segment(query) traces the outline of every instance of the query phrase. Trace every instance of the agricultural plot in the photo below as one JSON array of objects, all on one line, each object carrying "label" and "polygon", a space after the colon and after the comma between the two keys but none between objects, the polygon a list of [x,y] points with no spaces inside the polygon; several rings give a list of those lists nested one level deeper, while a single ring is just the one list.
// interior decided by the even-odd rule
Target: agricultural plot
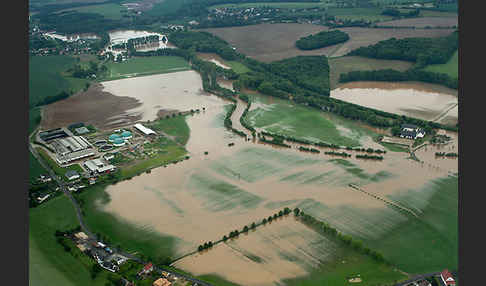
[{"label": "agricultural plot", "polygon": [[443,114],[447,114],[457,120],[458,114],[450,111],[458,105],[457,92],[447,89],[442,92],[427,90],[427,86],[435,86],[423,84],[421,90],[414,88],[415,83],[366,82],[354,82],[344,84],[331,92],[331,97],[348,102],[392,113],[433,121],[439,119]]},{"label": "agricultural plot", "polygon": [[107,3],[109,4],[93,5],[85,6],[73,9],[68,9],[59,11],[59,12],[66,11],[75,11],[81,13],[92,13],[99,14],[106,18],[115,20],[119,20],[122,19],[122,15],[124,15],[120,12],[123,10],[127,11],[125,7],[121,5],[113,3]]},{"label": "agricultural plot", "polygon": [[343,73],[347,73],[352,71],[371,70],[390,69],[394,69],[400,71],[404,71],[410,68],[413,64],[409,62],[394,60],[381,60],[356,56],[345,56],[343,57],[329,58],[330,74],[330,84],[331,90],[337,88],[339,85],[339,76]]},{"label": "agricultural plot", "polygon": [[298,39],[321,31],[328,30],[326,26],[322,26],[307,24],[298,24],[290,23],[288,24],[263,24],[235,27],[218,28],[200,29],[209,32],[223,39],[242,53],[257,60],[268,62],[294,57],[298,55],[325,55],[329,57],[335,57],[342,56],[359,47],[366,46],[394,37],[398,39],[409,37],[440,37],[448,35],[453,31],[450,29],[383,29],[352,27],[340,28],[338,29],[346,33],[351,37],[348,41],[342,44],[336,45],[314,50],[306,51],[299,50],[294,44]]},{"label": "agricultural plot", "polygon": [[298,138],[301,138],[313,141],[322,141],[339,145],[354,146],[358,146],[372,141],[371,137],[377,134],[363,128],[354,122],[344,119],[340,119],[336,116],[331,114],[322,112],[311,108],[299,105],[283,100],[266,96],[253,96],[254,101],[246,119],[252,126],[273,133],[277,133]]},{"label": "agricultural plot", "polygon": [[264,2],[262,3],[256,2],[254,3],[250,3],[228,4],[224,4],[216,5],[209,7],[209,9],[226,8],[242,8],[263,7],[280,8],[291,9],[315,8],[326,7],[330,4],[323,2],[318,2],[308,3],[304,2],[300,3],[296,2]]},{"label": "agricultural plot", "polygon": [[458,20],[457,16],[455,17],[423,17],[417,18],[403,19],[378,23],[377,26],[400,27],[414,27],[418,28],[431,27],[452,27],[458,25]]},{"label": "agricultural plot", "polygon": [[332,7],[328,9],[328,15],[333,16],[339,20],[362,20],[366,21],[377,22],[391,20],[392,18],[391,16],[381,15],[382,9],[380,8],[336,8]]},{"label": "agricultural plot", "polygon": [[430,65],[424,68],[427,71],[440,73],[444,73],[454,78],[458,78],[459,67],[458,66],[458,51],[456,51],[446,64],[442,64],[434,65]]},{"label": "agricultural plot", "polygon": [[140,76],[164,73],[188,70],[190,69],[189,63],[180,57],[170,56],[157,56],[155,57],[140,57],[132,58],[127,61],[119,63],[115,62],[111,62],[106,65],[108,69],[106,78],[103,80],[112,80]]}]

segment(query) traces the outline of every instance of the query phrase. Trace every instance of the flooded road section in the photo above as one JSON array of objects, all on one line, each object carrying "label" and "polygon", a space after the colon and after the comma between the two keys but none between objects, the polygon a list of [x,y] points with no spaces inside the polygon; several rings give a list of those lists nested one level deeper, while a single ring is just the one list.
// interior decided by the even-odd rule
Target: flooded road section
[{"label": "flooded road section", "polygon": [[457,122],[458,114],[457,103],[458,105],[457,91],[451,89],[434,87],[433,85],[410,83],[363,82],[351,82],[340,86],[340,87],[331,91],[331,97],[348,102],[388,112],[417,118],[432,121],[440,121],[444,119],[448,122]]},{"label": "flooded road section", "polygon": [[[188,78],[180,79],[172,73],[152,78],[153,83],[146,80],[152,77],[125,79],[109,87],[114,94],[134,94],[143,106],[138,110],[147,118],[154,118],[152,111],[160,108],[185,109],[206,106],[206,110],[195,116],[186,117],[191,133],[186,147],[191,158],[180,163],[154,169],[148,174],[143,174],[107,187],[106,191],[110,196],[110,202],[100,206],[103,210],[134,224],[150,228],[161,233],[179,238],[175,251],[177,257],[192,252],[201,244],[208,241],[217,241],[230,232],[272,215],[285,207],[298,207],[310,214],[329,223],[340,231],[357,237],[370,239],[379,238],[398,224],[407,221],[407,215],[370,196],[349,187],[351,182],[371,193],[388,198],[401,195],[418,196],[431,180],[448,176],[448,171],[407,159],[410,154],[399,152],[387,152],[383,161],[364,160],[353,157],[345,159],[335,156],[302,152],[294,148],[275,148],[271,145],[248,142],[224,128],[224,119],[229,103],[218,97],[198,94],[201,87],[200,80],[189,81],[193,74],[187,72]],[[218,244],[211,251],[190,256],[178,261],[176,266],[196,274],[216,274],[243,285],[271,285],[283,279],[304,275],[317,264],[333,257],[333,247],[317,234],[302,229],[302,225],[289,218],[264,227],[225,244]],[[163,86],[172,91],[176,87],[189,91],[180,93],[163,92]],[[427,200],[433,194],[429,192],[421,196],[425,202],[417,208],[426,208]],[[239,113],[247,105],[239,102]],[[427,155],[433,152],[431,148],[424,151]],[[165,82],[165,77],[177,80]],[[245,276],[241,275],[241,269],[245,269]],[[240,121],[235,118],[233,124]]]}]

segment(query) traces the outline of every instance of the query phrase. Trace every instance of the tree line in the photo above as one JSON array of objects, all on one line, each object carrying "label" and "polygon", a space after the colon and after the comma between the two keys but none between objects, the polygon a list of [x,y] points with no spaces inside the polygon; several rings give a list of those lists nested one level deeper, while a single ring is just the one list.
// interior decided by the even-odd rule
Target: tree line
[{"label": "tree line", "polygon": [[317,49],[345,42],[349,39],[349,35],[346,33],[339,30],[333,30],[331,31],[322,31],[314,35],[310,35],[305,37],[301,37],[300,39],[296,41],[296,47],[302,50],[310,50]]},{"label": "tree line", "polygon": [[340,74],[339,82],[364,81],[419,81],[443,85],[453,89],[458,89],[458,79],[443,73],[438,73],[415,69],[410,69],[406,71],[399,71],[391,69],[385,69],[381,70],[356,71]]},{"label": "tree line", "polygon": [[458,48],[458,31],[456,30],[449,35],[444,37],[432,38],[419,38],[419,37],[399,39],[393,38],[381,41],[375,44],[353,50],[348,55],[360,56],[379,59],[400,60],[415,62],[418,69],[432,64],[443,64],[447,62]]},{"label": "tree line", "polygon": [[419,16],[420,12],[420,9],[414,9],[407,12],[401,12],[400,10],[393,8],[385,8],[381,13],[382,15],[393,16],[391,17],[402,18],[400,17],[408,18],[415,17]]}]

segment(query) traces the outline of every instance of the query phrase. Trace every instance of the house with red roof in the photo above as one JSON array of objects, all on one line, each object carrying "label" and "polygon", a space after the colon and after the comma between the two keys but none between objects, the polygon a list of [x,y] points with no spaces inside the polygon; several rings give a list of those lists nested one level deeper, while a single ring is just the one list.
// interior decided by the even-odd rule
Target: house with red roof
[{"label": "house with red roof", "polygon": [[446,269],[442,271],[440,275],[442,282],[443,280],[444,285],[449,286],[455,286],[456,284],[454,279],[451,273]]},{"label": "house with red roof", "polygon": [[153,265],[150,261],[149,263],[145,265],[143,269],[138,273],[139,276],[144,274],[148,274],[153,271]]}]

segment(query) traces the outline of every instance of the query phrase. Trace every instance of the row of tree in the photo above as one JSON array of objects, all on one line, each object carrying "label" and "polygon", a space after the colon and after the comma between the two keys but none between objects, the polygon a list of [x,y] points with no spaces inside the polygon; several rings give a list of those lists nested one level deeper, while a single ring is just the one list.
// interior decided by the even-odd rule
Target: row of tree
[{"label": "row of tree", "polygon": [[400,17],[408,18],[415,17],[419,16],[420,12],[420,9],[413,9],[407,12],[402,12],[399,10],[395,8],[387,8],[383,10],[381,14],[384,15],[391,16],[396,18]]},{"label": "row of tree", "polygon": [[449,35],[445,37],[431,38],[407,38],[399,39],[393,38],[381,41],[373,45],[365,47],[361,47],[350,52],[348,55],[362,56],[372,58],[410,61],[415,62],[418,68],[433,64],[443,64],[447,62],[458,48],[458,31],[454,31]]},{"label": "row of tree", "polygon": [[390,81],[394,82],[401,81],[419,81],[443,85],[453,89],[458,89],[458,78],[453,78],[447,74],[433,72],[417,69],[410,69],[406,71],[399,71],[391,69],[384,69],[382,70],[354,71],[340,74],[339,82],[364,81]]},{"label": "row of tree", "polygon": [[379,160],[383,160],[383,156],[374,155],[362,154],[358,154],[357,153],[356,158],[363,159],[368,159]]},{"label": "row of tree", "polygon": [[296,47],[302,50],[310,50],[317,49],[345,42],[349,39],[349,35],[346,33],[339,30],[334,30],[330,31],[322,31],[314,35],[310,35],[305,37],[302,37],[295,42]]},{"label": "row of tree", "polygon": [[324,152],[324,154],[328,155],[332,155],[339,156],[347,158],[347,157],[351,157],[351,155],[345,152],[328,151]]}]

